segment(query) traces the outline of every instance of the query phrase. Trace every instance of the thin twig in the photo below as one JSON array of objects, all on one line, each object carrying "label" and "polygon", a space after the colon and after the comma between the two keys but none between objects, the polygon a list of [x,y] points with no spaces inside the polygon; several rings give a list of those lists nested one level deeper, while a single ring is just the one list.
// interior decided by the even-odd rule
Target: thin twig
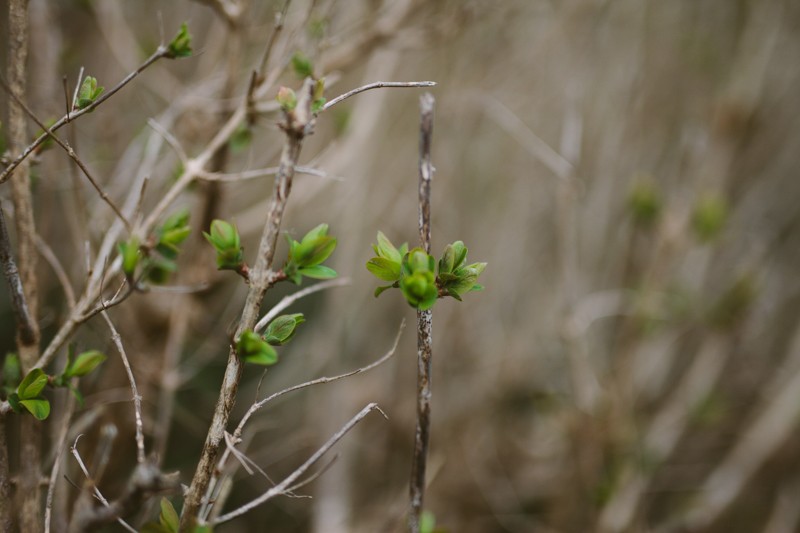
[{"label": "thin twig", "polygon": [[51,267],[63,289],[67,304],[71,310],[76,305],[76,299],[75,294],[68,276],[61,262],[47,243],[37,235],[35,237],[35,243],[40,253],[45,259]]},{"label": "thin twig", "polygon": [[108,204],[114,212],[123,222],[128,230],[132,230],[129,222],[116,205],[100,186],[89,170],[70,145],[56,136],[52,129],[45,125],[22,100],[17,97],[5,81],[0,75],[0,84],[34,122],[46,132],[67,154],[78,166],[98,193],[102,200]]},{"label": "thin twig", "polygon": [[[77,436],[70,450],[77,462],[81,470],[86,478],[92,485],[95,498],[99,500],[105,507],[110,508],[110,504],[100,491],[94,482],[77,449],[78,440],[81,438],[82,434]],[[121,518],[117,517],[116,521],[122,525],[127,530],[133,533],[137,533],[137,530]]]},{"label": "thin twig", "polygon": [[[232,439],[235,443],[240,441],[245,426],[251,417],[268,403],[288,393],[316,385],[329,383],[369,371],[381,365],[393,356],[397,348],[402,333],[405,327],[405,320],[402,320],[391,348],[377,360],[363,367],[336,376],[319,378],[295,385],[272,394],[259,401],[254,402],[245,414],[232,435]],[[212,496],[220,479],[215,475],[210,484],[206,500],[210,503],[220,500]],[[225,449],[216,470],[217,474],[224,472],[231,450]]]},{"label": "thin twig", "polygon": [[[235,182],[260,178],[260,177],[273,176],[279,171],[280,167],[265,167],[267,168],[257,169],[232,173],[225,173],[202,171],[198,172],[197,178],[206,181],[229,182]],[[325,171],[311,167],[298,165],[295,169],[295,174],[306,174],[334,180],[335,181],[345,181],[342,177],[330,175]]]},{"label": "thin twig", "polygon": [[133,373],[120,336],[109,317],[107,312],[104,309],[101,314],[105,320],[111,332],[113,341],[120,355],[125,368],[133,395],[135,418],[136,433],[137,455],[137,463],[142,464],[145,460],[145,455],[144,438],[141,405],[141,397],[138,391]]},{"label": "thin twig", "polygon": [[69,394],[66,411],[63,416],[62,424],[55,445],[56,454],[50,474],[45,506],[44,525],[44,532],[49,533],[52,515],[52,511],[56,486],[64,454],[63,453],[69,430],[69,425],[77,402],[74,395]]},{"label": "thin twig", "polygon": [[155,131],[161,135],[174,150],[183,164],[189,159],[185,151],[180,143],[174,135],[173,135],[165,128],[154,119],[150,118],[148,121],[148,125]]},{"label": "thin twig", "polygon": [[267,326],[271,320],[278,316],[278,314],[289,307],[296,301],[311,294],[330,288],[350,285],[351,279],[344,277],[321,282],[286,296],[282,299],[265,314],[255,325],[254,331],[258,332]]},{"label": "thin twig", "polygon": [[[84,108],[75,112],[68,113],[51,126],[50,131],[55,132],[64,125],[69,122],[92,111],[107,100],[122,88],[129,83],[145,69],[157,60],[163,57],[167,54],[168,50],[167,46],[162,45],[135,70],[129,74],[113,88],[106,92],[91,104]],[[8,180],[11,174],[17,167],[24,160],[39,146],[45,141],[50,134],[46,132],[39,136],[36,140],[23,150],[0,174],[0,184]]]},{"label": "thin twig", "polygon": [[373,89],[382,88],[397,88],[420,87],[432,87],[436,85],[436,82],[430,81],[414,81],[412,82],[374,82],[354,89],[332,99],[323,106],[322,111],[325,111],[346,99],[362,92]]},{"label": "thin twig", "polygon": [[287,493],[288,488],[326,453],[356,425],[372,411],[377,410],[386,416],[380,409],[376,403],[370,403],[351,419],[307,460],[280,483],[273,487],[257,498],[242,506],[232,511],[221,516],[213,521],[213,525],[217,525],[228,521],[244,514],[273,498]]},{"label": "thin twig", "polygon": [[[430,433],[431,370],[432,350],[432,310],[417,310],[417,342],[418,364],[417,399],[417,419],[409,495],[411,500],[408,521],[409,532],[420,533],[420,518],[423,506],[425,486],[425,475]],[[431,143],[433,124],[434,98],[430,93],[424,93],[420,99],[421,113],[419,175],[419,221],[420,243],[426,253],[430,253],[431,245],[430,190],[434,170],[431,160]]]}]

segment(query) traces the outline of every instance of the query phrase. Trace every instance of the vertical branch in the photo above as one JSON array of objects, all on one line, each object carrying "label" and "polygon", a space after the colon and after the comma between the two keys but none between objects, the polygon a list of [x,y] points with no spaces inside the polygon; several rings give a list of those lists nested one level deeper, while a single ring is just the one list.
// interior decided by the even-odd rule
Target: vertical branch
[{"label": "vertical branch", "polygon": [[9,460],[7,442],[7,418],[4,416],[0,416],[0,531],[11,531],[13,523],[13,511],[11,493],[11,481],[9,467]]},{"label": "vertical branch", "polygon": [[12,309],[17,325],[17,335],[22,343],[32,343],[35,339],[35,327],[26,300],[18,269],[13,258],[4,212],[0,206],[0,265],[9,287]]},{"label": "vertical branch", "polygon": [[[35,227],[28,164],[23,161],[11,177],[11,195],[14,208],[18,247],[17,257],[20,279],[30,315],[30,330],[22,334],[18,334],[17,343],[23,372],[27,372],[37,361],[39,354],[39,332],[36,320],[37,312],[37,289],[36,266],[38,256],[35,245]],[[20,439],[20,461],[19,482],[17,487],[19,526],[22,531],[36,533],[42,529],[41,510],[40,475],[41,451],[41,422],[27,416],[21,418]],[[8,68],[7,72],[11,93],[24,103],[26,91],[26,67],[28,51],[28,0],[10,0],[8,4],[9,14]],[[18,154],[25,148],[27,139],[26,118],[22,106],[10,99],[8,103],[9,149],[12,154]]]},{"label": "vertical branch", "polygon": [[[417,311],[417,341],[418,363],[417,402],[417,420],[410,486],[410,509],[408,521],[408,530],[413,533],[420,533],[420,517],[423,506],[426,464],[430,431],[431,370],[432,350],[432,310]],[[430,189],[434,168],[431,162],[431,142],[433,121],[434,99],[430,93],[424,93],[420,99],[421,113],[419,179],[419,220],[420,244],[427,254],[431,252]]]},{"label": "vertical branch", "polygon": [[[304,138],[309,134],[313,126],[313,116],[310,110],[312,100],[313,80],[307,78],[299,95],[296,108],[284,114],[283,128],[286,136],[267,214],[256,261],[249,275],[250,286],[236,332],[236,339],[244,331],[255,327],[262,300],[275,278],[271,269],[283,215],[291,188],[294,174]],[[231,412],[234,407],[243,364],[236,352],[235,347],[231,346],[219,397],[198,465],[185,499],[180,526],[180,531],[190,531],[196,522],[199,510],[213,472]]]}]

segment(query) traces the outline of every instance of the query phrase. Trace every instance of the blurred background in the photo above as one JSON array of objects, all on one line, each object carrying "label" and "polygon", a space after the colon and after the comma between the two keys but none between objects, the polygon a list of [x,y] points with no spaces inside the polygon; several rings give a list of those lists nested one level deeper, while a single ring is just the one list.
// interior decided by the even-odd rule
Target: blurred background
[{"label": "blurred background", "polygon": [[[433,421],[425,506],[447,532],[800,532],[800,188],[800,3],[784,0],[560,0],[396,0],[293,0],[272,52],[270,67],[282,69],[252,128],[240,130],[207,168],[230,173],[276,165],[282,141],[273,99],[279,85],[301,86],[288,64],[294,51],[304,52],[327,82],[327,98],[372,81],[435,80],[433,248],[437,256],[448,242],[464,240],[471,261],[487,261],[483,291],[438,302],[434,310]],[[415,313],[395,290],[373,299],[378,281],[364,269],[379,229],[397,244],[417,242],[418,89],[382,89],[360,94],[322,114],[300,160],[324,173],[296,177],[282,229],[297,239],[323,221],[340,243],[329,264],[351,283],[303,298],[290,308],[308,319],[262,380],[261,368],[246,366],[234,416],[236,423],[255,398],[297,383],[365,366],[389,350],[402,319],[408,324],[393,359],[366,374],[282,396],[248,424],[242,449],[276,481],[287,475],[365,404],[378,401],[390,420],[371,414],[337,446],[338,459],[298,497],[274,500],[218,531],[391,532],[403,530],[415,419],[416,364]],[[122,204],[148,175],[143,211],[151,210],[182,170],[174,150],[146,123],[151,117],[173,134],[190,156],[200,153],[242,99],[285,2],[275,1],[30,0],[29,105],[43,119],[64,114],[63,75],[73,87],[80,68],[110,88],[187,21],[193,37],[194,57],[157,63],[96,111],[63,130],[113,198]],[[112,311],[143,393],[147,444],[186,484],[191,479],[218,393],[232,331],[247,289],[236,275],[215,271],[213,251],[200,235],[213,217],[236,221],[251,265],[264,220],[272,178],[193,184],[175,203],[192,211],[192,231],[169,287],[207,286],[203,291],[138,293]],[[33,170],[38,232],[59,258],[79,295],[86,279],[86,240],[94,250],[114,218],[62,151],[43,152]],[[99,347],[111,356],[100,373],[80,385],[87,399],[70,424],[88,461],[113,440],[113,453],[98,484],[108,497],[120,491],[136,461],[130,389],[104,323],[99,317],[88,322],[73,339],[79,347]],[[70,312],[63,289],[43,259],[40,320],[46,343]],[[271,483],[238,467],[225,508],[229,511],[265,491]],[[0,352],[14,350],[13,321],[6,290],[0,292]],[[64,510],[78,491],[63,480],[55,495]],[[296,289],[284,283],[268,294],[265,310]],[[53,421],[63,416],[61,392],[53,395]],[[65,475],[81,479],[75,464],[67,460]]]}]

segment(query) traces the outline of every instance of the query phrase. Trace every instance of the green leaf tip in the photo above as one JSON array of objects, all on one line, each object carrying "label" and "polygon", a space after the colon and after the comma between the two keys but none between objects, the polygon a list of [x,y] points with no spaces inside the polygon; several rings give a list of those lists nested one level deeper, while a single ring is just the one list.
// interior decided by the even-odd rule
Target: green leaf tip
[{"label": "green leaf tip", "polygon": [[184,57],[188,57],[192,55],[192,50],[191,45],[192,37],[188,30],[188,26],[186,22],[182,23],[178,33],[169,44],[165,56],[172,59]]}]

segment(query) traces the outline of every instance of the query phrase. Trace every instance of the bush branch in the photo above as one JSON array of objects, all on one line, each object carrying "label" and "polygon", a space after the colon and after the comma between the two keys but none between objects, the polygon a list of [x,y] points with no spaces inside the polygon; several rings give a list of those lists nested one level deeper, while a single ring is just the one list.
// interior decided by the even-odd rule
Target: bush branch
[{"label": "bush branch", "polygon": [[[410,486],[410,508],[408,522],[409,532],[420,533],[420,518],[424,499],[426,463],[428,452],[430,428],[431,372],[432,348],[432,310],[417,311],[417,341],[418,363],[417,402],[417,420]],[[420,243],[426,253],[430,253],[431,245],[430,210],[430,188],[434,169],[431,162],[431,142],[433,121],[434,99],[428,92],[420,97],[421,112],[419,178],[419,221]]]}]

